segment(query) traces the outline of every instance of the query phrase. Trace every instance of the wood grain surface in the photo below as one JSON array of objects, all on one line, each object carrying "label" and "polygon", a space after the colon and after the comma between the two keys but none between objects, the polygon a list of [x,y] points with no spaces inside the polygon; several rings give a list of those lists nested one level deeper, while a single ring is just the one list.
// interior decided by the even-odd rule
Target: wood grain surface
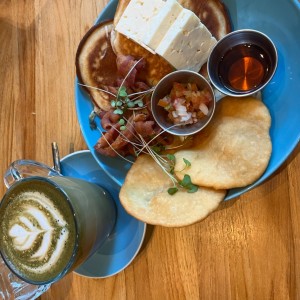
[{"label": "wood grain surface", "polygon": [[[185,228],[175,229],[149,226],[143,248],[133,263],[118,275],[105,279],[90,279],[71,274],[52,286],[46,293],[41,296],[41,300],[67,299],[219,299],[300,299],[300,157],[299,144],[290,157],[274,175],[259,187],[234,200],[222,204],[220,209],[200,223]],[[51,142],[56,141],[60,148],[61,157],[68,154],[73,143],[75,150],[86,149],[76,116],[74,98],[74,84],[75,72],[74,59],[78,43],[108,1],[100,0],[0,0],[0,124],[1,136],[0,151],[1,155],[0,170],[2,175],[12,160],[24,158],[37,160],[48,164],[52,164]],[[5,192],[4,184],[0,184],[1,195]]]}]

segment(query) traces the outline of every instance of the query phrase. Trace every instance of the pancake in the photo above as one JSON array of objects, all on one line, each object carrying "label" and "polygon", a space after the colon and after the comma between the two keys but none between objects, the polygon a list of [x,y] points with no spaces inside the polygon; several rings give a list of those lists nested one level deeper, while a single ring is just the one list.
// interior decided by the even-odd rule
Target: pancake
[{"label": "pancake", "polygon": [[179,0],[178,2],[184,7],[194,12],[217,40],[221,39],[223,37],[232,30],[231,21],[229,14],[225,6],[222,1],[216,0]]},{"label": "pancake", "polygon": [[[93,87],[105,89],[116,81],[117,77],[117,73],[116,56],[111,46],[110,39],[111,41],[111,32],[113,28],[113,22],[112,21],[106,21],[94,26],[85,34],[78,47],[76,55],[76,71],[79,81],[84,84]],[[95,105],[101,109],[106,111],[111,108],[109,96],[107,93],[88,87],[83,87],[86,89]]]},{"label": "pancake", "polygon": [[[138,58],[143,56],[147,62],[147,66],[145,72],[145,80],[150,85],[155,85],[163,77],[175,69],[164,59],[158,55],[151,53],[141,46],[118,32],[114,31],[112,38],[112,45],[115,52],[117,54],[131,55]],[[199,17],[201,21],[210,31],[214,37],[218,40],[231,31],[231,21],[227,9],[221,1],[217,0],[179,0],[178,2],[184,7],[191,10]],[[118,23],[122,15],[130,0],[120,0],[118,4],[114,19],[114,26]],[[201,74],[207,77],[206,64],[201,68]]]}]

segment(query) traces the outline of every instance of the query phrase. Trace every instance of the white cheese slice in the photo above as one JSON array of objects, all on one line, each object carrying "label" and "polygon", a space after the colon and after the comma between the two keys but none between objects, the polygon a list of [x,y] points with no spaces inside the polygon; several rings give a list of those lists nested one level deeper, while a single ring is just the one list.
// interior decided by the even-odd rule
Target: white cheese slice
[{"label": "white cheese slice", "polygon": [[141,41],[146,31],[148,31],[150,27],[151,19],[154,18],[166,3],[165,1],[161,0],[131,0],[126,8],[123,13],[116,27],[116,31],[122,34],[135,41],[144,47],[149,50],[146,44]]},{"label": "white cheese slice", "polygon": [[217,42],[217,41],[206,28],[201,22],[201,25],[192,32],[191,33],[188,38],[189,40],[195,42],[188,42],[186,46],[191,47],[193,54],[189,56],[185,64],[186,64],[185,69],[192,70],[197,72],[201,69],[202,65],[206,62],[211,51],[214,46]]},{"label": "white cheese slice", "polygon": [[142,42],[146,45],[150,47],[151,49],[155,50],[164,36],[171,27],[180,13],[184,9],[176,0],[167,0],[165,4],[155,16],[151,19],[147,30],[142,38]]},{"label": "white cheese slice", "polygon": [[198,72],[202,66],[206,61],[211,49],[214,45],[215,41],[208,29],[202,24],[197,16],[192,12],[186,9],[184,9],[167,32],[155,50],[157,54],[161,55],[163,57],[172,65],[177,69],[189,69]]}]

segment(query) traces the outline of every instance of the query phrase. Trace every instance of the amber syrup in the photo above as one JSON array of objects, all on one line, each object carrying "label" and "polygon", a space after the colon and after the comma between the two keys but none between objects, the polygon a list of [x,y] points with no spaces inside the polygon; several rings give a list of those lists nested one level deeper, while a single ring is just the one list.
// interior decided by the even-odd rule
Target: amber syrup
[{"label": "amber syrup", "polygon": [[262,47],[247,43],[245,44],[236,45],[226,52],[219,63],[218,72],[220,79],[226,88],[233,91],[244,92],[248,92],[261,86],[264,84],[270,69],[271,62],[269,57]]}]

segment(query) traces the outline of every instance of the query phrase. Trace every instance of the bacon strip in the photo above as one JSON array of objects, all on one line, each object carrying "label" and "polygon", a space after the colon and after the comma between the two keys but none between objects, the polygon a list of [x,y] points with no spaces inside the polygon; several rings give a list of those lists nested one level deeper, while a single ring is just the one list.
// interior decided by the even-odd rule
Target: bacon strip
[{"label": "bacon strip", "polygon": [[[121,117],[120,115],[114,113],[114,107],[108,111],[99,113],[102,127],[105,131],[102,136],[94,147],[97,152],[104,155],[114,157],[118,155],[126,156],[133,153],[134,147],[131,143],[140,143],[138,135],[141,135],[148,142],[162,130],[154,121],[150,110],[139,111],[134,114],[129,110],[126,110],[124,119],[129,118],[126,124],[126,129],[121,131],[119,121]],[[149,86],[145,83],[137,80],[138,78],[138,73],[145,68],[145,60],[143,59],[136,64],[137,61],[132,56],[118,55],[117,58],[117,66],[118,72],[121,77],[111,86],[106,87],[106,89],[117,95],[118,89],[121,85],[125,86],[127,94],[130,95],[131,93],[145,91],[149,90]],[[155,143],[165,142],[163,136],[159,136],[155,141]],[[125,81],[121,78],[125,78],[130,70],[130,73]]]},{"label": "bacon strip", "polygon": [[[139,62],[129,55],[118,55],[116,60],[117,66],[118,71],[121,77],[124,78],[127,76],[126,80],[127,86],[132,88],[135,84],[137,78],[138,72],[144,69],[146,64],[144,59],[140,60]],[[134,64],[136,66],[133,68]]]},{"label": "bacon strip", "polygon": [[114,110],[112,109],[102,114],[101,123],[102,128],[106,131],[108,130],[120,120],[120,115],[116,114],[114,114]]}]

